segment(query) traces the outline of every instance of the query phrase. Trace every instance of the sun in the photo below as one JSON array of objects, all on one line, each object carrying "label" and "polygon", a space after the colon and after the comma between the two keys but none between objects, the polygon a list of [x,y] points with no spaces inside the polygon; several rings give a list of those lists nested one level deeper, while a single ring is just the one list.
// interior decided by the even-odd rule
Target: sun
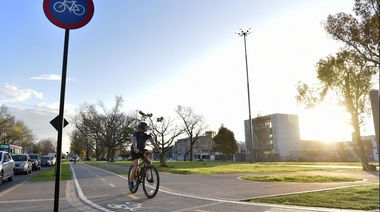
[{"label": "sun", "polygon": [[344,108],[331,103],[325,103],[325,104],[317,106],[311,109],[306,109],[299,111],[299,115],[300,133],[301,140],[310,140],[333,141],[352,141],[352,135],[353,129],[350,123],[350,118],[348,113],[344,111]]}]

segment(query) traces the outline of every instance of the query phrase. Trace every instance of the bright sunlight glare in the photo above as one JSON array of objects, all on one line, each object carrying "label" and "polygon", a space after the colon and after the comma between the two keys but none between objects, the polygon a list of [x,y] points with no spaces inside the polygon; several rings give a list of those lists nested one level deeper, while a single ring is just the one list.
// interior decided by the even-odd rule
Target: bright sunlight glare
[{"label": "bright sunlight glare", "polygon": [[349,114],[345,112],[343,107],[338,106],[331,103],[326,103],[311,109],[305,109],[299,112],[300,132],[301,138],[304,140],[312,140],[335,141],[350,141],[352,136],[353,129],[350,123],[350,119]]}]

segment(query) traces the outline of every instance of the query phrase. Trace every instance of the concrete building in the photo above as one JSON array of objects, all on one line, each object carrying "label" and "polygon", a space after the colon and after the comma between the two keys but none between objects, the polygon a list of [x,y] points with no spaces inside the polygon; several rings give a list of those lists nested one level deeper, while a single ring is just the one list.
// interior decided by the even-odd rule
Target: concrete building
[{"label": "concrete building", "polygon": [[244,120],[245,137],[248,154],[254,154],[254,161],[287,161],[292,160],[292,157],[302,156],[302,152],[301,145],[299,127],[298,115],[286,114],[271,114],[273,115],[264,116],[252,119],[253,143],[250,135],[249,120]]},{"label": "concrete building", "polygon": [[[213,131],[207,131],[204,135],[198,136],[197,141],[194,143],[193,148],[193,160],[215,160],[215,153],[213,149],[214,144],[212,139],[213,135]],[[174,160],[179,160],[181,161],[186,159],[187,161],[190,160],[190,153],[188,153],[190,149],[190,143],[189,138],[182,138],[184,139],[179,139],[176,141],[172,150],[172,155]]]}]

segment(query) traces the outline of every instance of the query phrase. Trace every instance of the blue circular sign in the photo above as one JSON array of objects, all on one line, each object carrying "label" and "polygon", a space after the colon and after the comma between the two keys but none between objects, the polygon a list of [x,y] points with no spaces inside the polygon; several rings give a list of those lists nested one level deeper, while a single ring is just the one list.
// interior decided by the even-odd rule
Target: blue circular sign
[{"label": "blue circular sign", "polygon": [[93,15],[94,11],[94,5],[92,0],[44,0],[43,5],[44,12],[48,19],[55,25],[62,28],[67,29],[76,29],[82,27],[88,23],[91,19]]}]

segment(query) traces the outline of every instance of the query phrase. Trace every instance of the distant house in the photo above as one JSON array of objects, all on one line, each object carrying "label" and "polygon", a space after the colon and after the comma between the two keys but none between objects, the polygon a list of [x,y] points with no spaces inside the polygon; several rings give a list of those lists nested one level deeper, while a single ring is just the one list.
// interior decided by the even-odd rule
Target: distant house
[{"label": "distant house", "polygon": [[[197,141],[194,143],[193,148],[193,160],[215,160],[215,154],[213,150],[213,146],[214,144],[212,139],[213,135],[213,131],[208,131],[203,135],[199,136]],[[175,143],[172,149],[172,156],[174,160],[189,160],[191,155],[187,154],[186,154],[190,148],[190,143],[189,138],[184,138],[182,139],[178,139]]]}]

